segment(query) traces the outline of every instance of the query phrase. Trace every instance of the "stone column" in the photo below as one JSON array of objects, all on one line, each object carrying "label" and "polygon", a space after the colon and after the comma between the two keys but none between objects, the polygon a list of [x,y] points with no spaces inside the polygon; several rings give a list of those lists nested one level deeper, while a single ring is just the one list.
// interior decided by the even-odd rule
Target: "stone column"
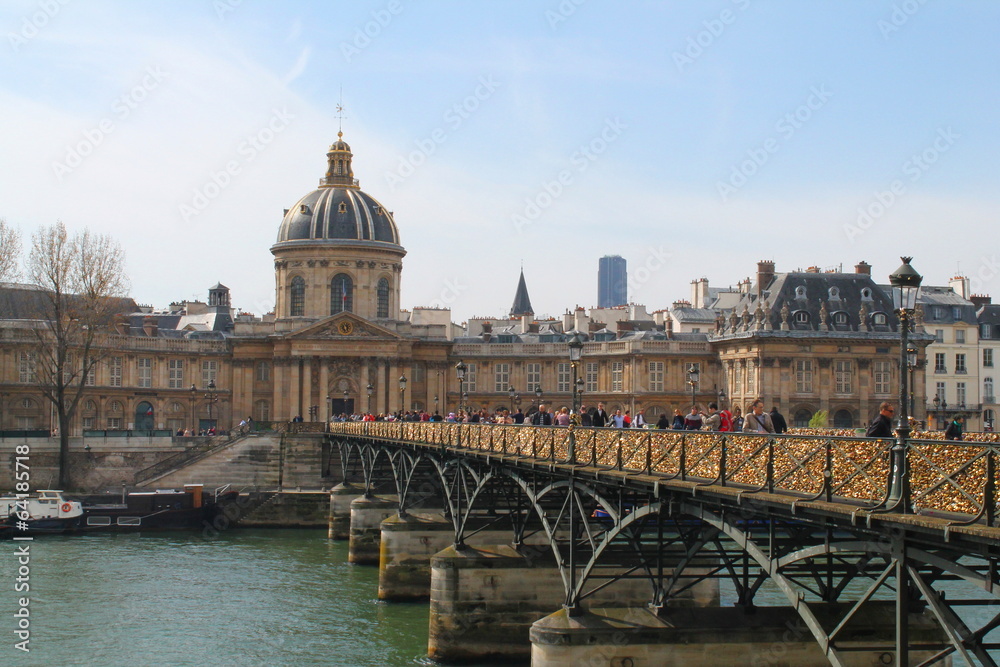
[{"label": "stone column", "polygon": [[352,563],[364,565],[378,565],[380,557],[381,529],[381,521],[397,513],[398,505],[398,498],[394,496],[375,496],[367,497],[361,496],[351,502],[350,544],[348,560]]},{"label": "stone column", "polygon": [[331,489],[328,529],[328,538],[336,540],[348,540],[350,536],[351,516],[351,503],[363,495],[363,486],[344,481]]},{"label": "stone column", "polygon": [[292,413],[292,417],[302,415],[301,390],[301,373],[300,369],[301,357],[292,357],[290,372],[290,409]]},{"label": "stone column", "polygon": [[319,391],[320,393],[319,400],[322,401],[321,412],[323,420],[328,420],[332,415],[328,414],[331,408],[328,398],[332,398],[330,391],[329,368],[329,358],[319,357],[320,372]]},{"label": "stone column", "polygon": [[274,360],[274,411],[273,420],[280,422],[288,422],[291,418],[289,404],[289,366],[290,362],[287,358],[277,357]]},{"label": "stone column", "polygon": [[[309,408],[314,404],[312,398],[312,357],[305,357],[302,361],[302,373],[301,406],[299,414],[303,415],[304,419],[309,420]],[[317,420],[323,420],[319,416]]]}]

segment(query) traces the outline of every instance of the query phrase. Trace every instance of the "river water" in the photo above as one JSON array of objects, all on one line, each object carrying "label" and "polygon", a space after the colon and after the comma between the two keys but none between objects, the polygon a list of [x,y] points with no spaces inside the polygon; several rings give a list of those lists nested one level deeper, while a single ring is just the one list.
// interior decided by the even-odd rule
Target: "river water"
[{"label": "river water", "polygon": [[[49,536],[30,542],[28,593],[16,593],[19,542],[0,542],[0,665],[133,667],[146,665],[279,666],[335,665],[384,667],[429,664],[426,659],[428,604],[385,604],[377,602],[378,569],[347,564],[347,543],[327,541],[325,530],[233,530],[211,540],[194,534]],[[15,649],[19,597],[30,596],[30,653]]]},{"label": "river water", "polygon": [[[19,572],[18,551],[26,542],[0,542],[0,665],[48,667],[224,666],[311,666],[390,667],[433,664],[426,658],[428,603],[388,604],[377,602],[378,569],[347,564],[347,543],[328,541],[325,530],[231,530],[211,539],[192,533],[59,536],[41,537],[30,542],[27,582]],[[29,653],[16,649],[21,597],[28,597]],[[758,605],[788,603],[767,584],[758,596]],[[721,583],[722,605],[731,605],[736,596],[728,582]],[[26,582],[31,588],[26,593],[14,590]]]}]

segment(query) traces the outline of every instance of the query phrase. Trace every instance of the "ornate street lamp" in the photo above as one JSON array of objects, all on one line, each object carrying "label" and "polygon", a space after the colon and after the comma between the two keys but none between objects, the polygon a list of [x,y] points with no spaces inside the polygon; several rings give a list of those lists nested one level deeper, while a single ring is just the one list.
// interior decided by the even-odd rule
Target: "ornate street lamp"
[{"label": "ornate street lamp", "polygon": [[725,390],[722,388],[720,388],[717,393],[717,397],[718,405],[720,410],[724,409],[724,404],[727,397]]},{"label": "ornate street lamp", "polygon": [[907,395],[907,388],[908,336],[911,316],[915,308],[922,278],[910,264],[911,257],[901,257],[903,263],[889,278],[892,289],[893,305],[899,319],[900,347],[899,417],[897,427],[897,439],[892,448],[892,473],[889,497],[890,509],[908,513],[912,511],[907,451],[910,432]]},{"label": "ornate street lamp", "polygon": [[192,430],[192,434],[196,435],[198,431],[197,427],[196,404],[197,387],[193,383],[190,388],[191,404]]},{"label": "ornate street lamp", "polygon": [[209,383],[207,389],[207,393],[205,394],[205,398],[208,403],[209,423],[210,427],[214,427],[213,414],[213,405],[218,399],[216,395],[216,386],[213,378]]},{"label": "ornate street lamp", "polygon": [[405,392],[407,381],[408,381],[405,375],[401,375],[399,379],[400,399],[400,408],[401,412],[405,410],[404,399],[405,401]]},{"label": "ornate street lamp", "polygon": [[435,394],[434,399],[435,410],[434,415],[439,414],[439,410],[438,406],[439,404],[439,396]]},{"label": "ornate street lamp", "polygon": [[510,407],[512,413],[514,410],[514,400],[516,393],[515,389],[510,385],[508,389],[508,394],[510,401]]},{"label": "ornate street lamp", "polygon": [[536,396],[538,406],[539,405],[541,405],[541,401],[543,394],[543,392],[540,386],[541,385],[536,385],[535,388],[534,392]]},{"label": "ornate street lamp", "polygon": [[688,378],[687,382],[691,385],[692,405],[693,407],[695,405],[696,397],[696,392],[697,386],[700,380],[700,372],[698,366],[692,363],[687,372]]},{"label": "ornate street lamp", "polygon": [[459,382],[459,391],[460,403],[458,407],[459,412],[462,412],[463,408],[463,404],[466,398],[466,395],[464,389],[464,383],[467,367],[461,359],[455,366],[456,375]]},{"label": "ornate street lamp", "polygon": [[372,384],[368,383],[366,387],[367,399],[367,410],[370,415],[372,412],[372,397],[374,392],[374,388]]},{"label": "ornate street lamp", "polygon": [[906,347],[907,364],[907,368],[909,376],[909,412],[911,416],[915,414],[915,407],[914,376],[914,371],[918,363],[918,351],[915,345],[911,344]]},{"label": "ornate street lamp", "polygon": [[583,338],[579,332],[576,332],[568,343],[568,348],[572,371],[572,387],[573,391],[572,402],[572,412],[575,416],[578,411],[577,391],[578,367],[580,361],[582,357],[583,347]]},{"label": "ornate street lamp", "polygon": [[328,424],[332,419],[332,399],[328,394],[326,397],[326,420]]},{"label": "ornate street lamp", "polygon": [[343,404],[344,414],[347,415],[348,411],[349,390],[345,388],[343,391]]}]

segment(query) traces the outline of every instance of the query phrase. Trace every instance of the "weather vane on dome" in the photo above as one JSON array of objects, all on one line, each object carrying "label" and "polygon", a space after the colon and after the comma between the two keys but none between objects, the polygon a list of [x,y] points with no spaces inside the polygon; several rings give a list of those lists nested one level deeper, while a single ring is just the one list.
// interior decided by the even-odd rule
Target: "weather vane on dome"
[{"label": "weather vane on dome", "polygon": [[342,86],[341,85],[340,94],[340,100],[336,106],[337,115],[338,121],[338,136],[342,136],[342,122],[345,117],[343,113],[344,109],[343,102]]}]

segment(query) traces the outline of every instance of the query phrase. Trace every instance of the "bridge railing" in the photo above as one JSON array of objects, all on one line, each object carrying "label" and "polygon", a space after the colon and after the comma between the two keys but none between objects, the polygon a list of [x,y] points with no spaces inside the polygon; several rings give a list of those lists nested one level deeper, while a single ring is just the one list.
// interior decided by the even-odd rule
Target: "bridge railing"
[{"label": "bridge railing", "polygon": [[[509,455],[564,462],[570,459],[579,464],[634,471],[708,484],[737,485],[747,490],[790,493],[806,498],[849,500],[870,506],[878,504],[887,496],[893,440],[825,435],[774,435],[642,429],[578,428],[452,423],[349,422],[332,424],[330,431],[446,447],[462,447]],[[992,524],[997,508],[997,460],[1000,444],[992,442],[961,442],[937,440],[909,440],[907,449],[913,502],[917,509],[985,517]]]}]

